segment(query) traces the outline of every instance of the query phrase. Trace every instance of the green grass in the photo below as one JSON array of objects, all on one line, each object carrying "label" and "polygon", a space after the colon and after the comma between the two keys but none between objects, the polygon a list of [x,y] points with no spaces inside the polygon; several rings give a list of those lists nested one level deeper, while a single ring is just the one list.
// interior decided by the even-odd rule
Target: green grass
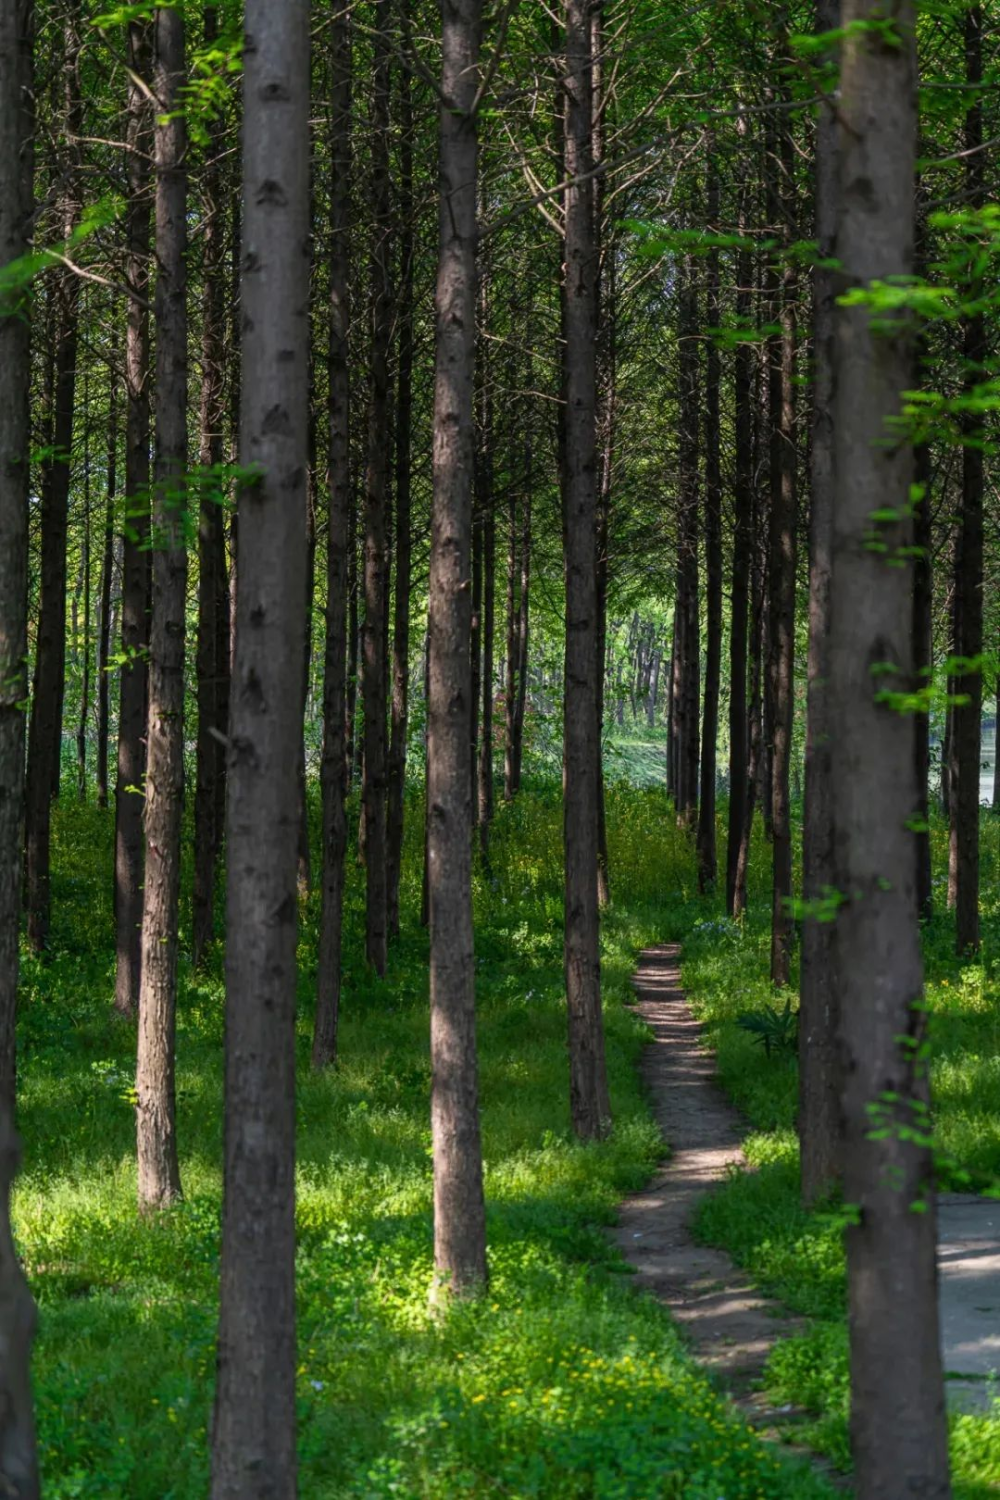
[{"label": "green grass", "polygon": [[[644,1033],[622,1003],[637,947],[686,932],[699,918],[693,862],[659,792],[615,788],[608,800],[615,906],[604,927],[605,1005],[615,1130],[611,1141],[582,1149],[569,1131],[561,962],[559,786],[537,784],[497,817],[491,881],[477,876],[477,973],[491,1279],[489,1297],[437,1321],[428,1314],[431,1254],[426,937],[417,924],[420,866],[413,843],[406,854],[403,934],[383,983],[362,966],[360,878],[351,868],[340,1066],[318,1077],[307,1066],[318,911],[313,901],[303,911],[299,1008],[298,1217],[300,1492],[305,1500],[333,1497],[538,1497],[542,1500],[757,1500],[806,1500],[829,1492],[809,1470],[778,1457],[734,1418],[686,1356],[664,1311],[635,1292],[603,1233],[620,1197],[645,1179],[662,1149],[634,1068]],[[19,1082],[26,1165],[15,1196],[16,1234],[41,1311],[34,1378],[47,1500],[192,1500],[205,1495],[218,1279],[223,1001],[218,952],[207,978],[183,972],[178,1025],[179,1134],[185,1202],[153,1223],[136,1218],[132,1086],[135,1027],[112,1020],[111,817],[67,803],[56,812],[53,954],[45,964],[25,958]]]},{"label": "green grass", "polygon": [[[798,1063],[788,1052],[767,1054],[737,1023],[740,1015],[775,1000],[768,977],[767,849],[762,840],[753,849],[750,915],[741,927],[714,913],[693,922],[685,938],[683,969],[685,987],[716,1051],[719,1081],[746,1118],[748,1172],[736,1174],[700,1209],[696,1231],[708,1242],[723,1247],[766,1288],[794,1310],[815,1320],[804,1335],[776,1346],[766,1377],[772,1398],[804,1407],[813,1415],[801,1435],[845,1468],[849,1467],[846,1274],[841,1231],[835,1212],[804,1213],[799,1203],[797,1142],[794,1128]],[[924,931],[924,944],[930,1014],[935,1137],[942,1157],[943,1186],[986,1189],[1000,1181],[1000,903],[996,895],[997,821],[984,815],[983,954],[975,965],[960,964],[954,955],[954,927],[946,912],[937,915]],[[1000,1409],[993,1416],[952,1418],[952,1454],[957,1498],[979,1500],[1000,1487]],[[945,856],[943,829],[933,830],[936,867]]]}]

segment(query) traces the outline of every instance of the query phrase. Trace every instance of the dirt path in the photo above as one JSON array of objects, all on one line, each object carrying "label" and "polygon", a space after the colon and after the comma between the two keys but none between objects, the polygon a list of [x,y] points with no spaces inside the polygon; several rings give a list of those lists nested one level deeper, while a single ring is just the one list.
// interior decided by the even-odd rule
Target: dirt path
[{"label": "dirt path", "polygon": [[697,1360],[718,1374],[729,1394],[751,1420],[768,1425],[796,1414],[769,1408],[754,1391],[772,1346],[803,1324],[759,1292],[724,1252],[695,1243],[690,1227],[698,1201],[725,1177],[728,1167],[742,1163],[740,1118],[714,1082],[714,1057],[701,1043],[700,1029],[680,989],[680,948],[675,944],[644,950],[632,981],[637,993],[636,1009],[652,1030],[653,1043],[644,1050],[642,1070],[659,1126],[673,1153],[649,1185],[624,1203],[614,1239],[637,1272],[637,1283],[664,1301],[684,1333]]},{"label": "dirt path", "polygon": [[[772,1408],[756,1389],[772,1347],[805,1325],[779,1304],[763,1295],[723,1252],[694,1242],[690,1229],[699,1200],[743,1162],[740,1144],[745,1125],[716,1084],[714,1056],[703,1046],[700,1028],[681,990],[679,945],[665,945],[643,951],[633,978],[637,1010],[652,1031],[652,1043],[643,1051],[642,1070],[658,1124],[673,1153],[647,1187],[624,1202],[614,1237],[625,1258],[635,1267],[638,1283],[667,1305],[700,1364],[715,1372],[732,1400],[755,1426],[773,1434],[807,1415],[792,1408]],[[939,1204],[942,1338],[950,1405],[967,1410],[985,1410],[998,1391],[994,1376],[1000,1367],[1000,1203],[961,1195],[946,1195]]]}]

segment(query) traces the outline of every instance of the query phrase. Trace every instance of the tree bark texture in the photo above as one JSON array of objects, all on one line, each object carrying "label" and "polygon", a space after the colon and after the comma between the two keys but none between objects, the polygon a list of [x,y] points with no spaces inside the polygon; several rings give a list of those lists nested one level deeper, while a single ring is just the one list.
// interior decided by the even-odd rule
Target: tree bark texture
[{"label": "tree bark texture", "polygon": [[564,389],[563,535],[566,594],[564,689],[564,774],[565,921],[564,952],[569,1031],[570,1099],[573,1128],[579,1139],[594,1139],[609,1131],[611,1119],[605,1063],[600,973],[596,783],[598,763],[596,677],[597,611],[596,586],[596,286],[598,267],[593,215],[592,152],[592,40],[587,0],[565,0],[566,47],[564,89],[565,147]]},{"label": "tree bark texture", "polygon": [[296,1493],[295,1170],[295,1020],[299,798],[297,763],[302,722],[302,624],[305,600],[309,387],[309,7],[305,0],[248,0],[245,21],[243,356],[241,407],[241,469],[254,473],[239,489],[239,573],[227,796],[227,998],[224,1181],[218,1370],[212,1443],[211,1500],[293,1500]]},{"label": "tree bark texture", "polygon": [[99,594],[99,618],[96,668],[97,678],[97,731],[96,764],[97,806],[106,809],[108,801],[108,745],[110,710],[110,678],[109,667],[112,614],[112,592],[114,568],[114,522],[118,477],[118,441],[117,372],[113,370],[109,384],[108,433],[105,509]]},{"label": "tree bark texture", "polygon": [[[836,864],[843,901],[838,914],[837,958],[843,1056],[844,1194],[856,1217],[847,1234],[851,1376],[851,1434],[858,1493],[866,1500],[936,1500],[949,1495],[947,1432],[939,1339],[933,1172],[928,1131],[922,964],[914,894],[913,810],[916,796],[912,720],[891,697],[911,688],[911,576],[898,562],[913,539],[908,513],[913,453],[890,427],[913,376],[910,327],[876,330],[870,310],[862,305],[837,309],[830,713],[837,725],[837,753],[833,758]],[[916,130],[915,6],[907,0],[892,6],[893,44],[861,24],[885,14],[873,0],[845,0],[840,100],[838,250],[845,290],[913,272]],[[872,516],[889,511],[899,519],[878,523],[880,548],[870,546]]]},{"label": "tree bark texture", "polygon": [[[737,345],[734,361],[735,477],[730,623],[729,774],[729,795],[726,878],[726,910],[732,916],[737,917],[737,878],[748,805],[748,706],[747,701],[749,580],[752,548],[753,476],[752,466],[751,351],[748,343],[742,342]],[[738,256],[736,315],[741,324],[748,324],[752,307],[750,254],[743,249]]]},{"label": "tree bark texture", "polygon": [[433,459],[434,489],[429,592],[428,741],[428,894],[429,898],[435,1297],[468,1295],[485,1285],[487,1275],[475,1025],[475,985],[471,875],[473,817],[469,768],[469,740],[472,715],[470,557],[474,479],[474,371],[476,342],[477,150],[475,107],[481,22],[481,0],[442,0],[442,72],[439,149],[440,194]]},{"label": "tree bark texture", "polygon": [[148,740],[144,826],[146,839],[136,1092],[139,1203],[144,1210],[165,1207],[181,1195],[176,1135],[175,1048],[181,836],[184,789],[184,679],[187,555],[187,233],[186,129],[183,116],[177,113],[186,76],[184,20],[177,9],[158,7],[154,23],[154,89],[158,112],[154,139],[156,250],[156,450],[152,513],[152,599],[150,633]]},{"label": "tree bark texture", "polygon": [[[723,618],[722,577],[722,493],[720,447],[720,360],[718,346],[710,332],[706,343],[704,524],[706,568],[706,649],[697,840],[699,890],[706,892],[714,888],[717,875],[716,823],[716,774]],[[720,326],[719,250],[711,249],[707,257],[706,323],[709,330]],[[719,171],[713,157],[714,139],[709,135],[707,212],[710,232],[719,232]]]}]

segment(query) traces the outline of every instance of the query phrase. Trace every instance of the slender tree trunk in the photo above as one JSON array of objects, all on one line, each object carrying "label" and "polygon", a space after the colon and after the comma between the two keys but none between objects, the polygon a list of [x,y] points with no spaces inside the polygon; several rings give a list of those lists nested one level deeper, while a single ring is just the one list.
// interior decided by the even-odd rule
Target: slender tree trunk
[{"label": "slender tree trunk", "polygon": [[[616,382],[616,314],[615,245],[606,254],[605,235],[607,177],[602,171],[595,179],[593,197],[595,252],[598,270],[595,292],[595,319],[598,350],[596,431],[599,444],[597,504],[596,577],[597,638],[596,643],[597,746],[598,898],[600,909],[609,906],[611,898],[603,748],[605,708],[605,665],[607,650],[607,610],[610,566],[610,517],[612,500]],[[592,102],[592,159],[595,170],[604,160],[606,114],[608,107],[604,71],[604,0],[596,0],[591,10]]]},{"label": "slender tree trunk", "polygon": [[400,887],[406,794],[412,553],[411,474],[414,338],[414,279],[413,114],[410,72],[405,68],[400,70],[400,176],[399,193],[401,282],[399,291],[397,395],[395,417],[395,589],[392,658],[392,691],[388,783],[387,841],[388,845],[387,901],[389,937],[400,935]]},{"label": "slender tree trunk", "polygon": [[[216,815],[223,802],[217,782],[225,775],[224,738],[227,720],[220,712],[228,698],[228,644],[219,626],[219,613],[229,610],[221,481],[225,411],[225,249],[219,157],[222,149],[222,131],[217,122],[211,129],[208,148],[209,160],[202,177],[203,261],[200,439],[199,461],[203,471],[200,484],[197,672],[197,718],[192,959],[198,967],[213,936],[215,879],[222,834]],[[213,44],[218,34],[218,4],[206,3],[204,10],[205,44]]]},{"label": "slender tree trunk", "polygon": [[181,1195],[176,1135],[175,1054],[181,830],[184,788],[184,660],[187,568],[186,532],[187,486],[187,226],[186,128],[178,108],[186,75],[184,20],[178,10],[159,6],[155,18],[154,91],[159,111],[155,128],[156,218],[156,466],[152,513],[153,577],[150,643],[148,751],[144,821],[146,846],[136,1092],[139,1205],[146,1210],[165,1207]]},{"label": "slender tree trunk", "polygon": [[472,811],[469,762],[471,600],[468,589],[474,470],[474,371],[476,340],[477,149],[475,112],[481,19],[481,0],[442,0],[442,103],[440,113],[440,232],[437,288],[434,435],[434,491],[430,570],[428,750],[430,963],[435,1297],[468,1295],[485,1285],[487,1274],[475,1032],[475,991],[471,875]]},{"label": "slender tree trunk", "polygon": [[[915,473],[919,494],[914,505],[914,568],[912,614],[912,643],[915,687],[918,691],[927,687],[931,678],[933,659],[933,585],[932,522],[930,492],[931,474],[931,450],[925,443],[915,451]],[[929,920],[933,910],[931,851],[929,819],[930,813],[929,779],[930,767],[930,714],[917,712],[914,716],[917,798],[915,809],[917,826],[915,834],[917,912],[921,920]]]},{"label": "slender tree trunk", "polygon": [[[833,461],[833,425],[836,303],[834,273],[820,264],[813,278],[813,372],[809,538],[809,620],[808,685],[803,842],[803,892],[806,903],[819,903],[835,888],[832,791],[832,726],[828,707],[831,541],[836,488]],[[837,1059],[837,997],[835,981],[834,924],[828,909],[806,909],[801,940],[798,1119],[801,1196],[807,1207],[826,1196],[838,1179],[840,1163],[839,1074]],[[820,259],[829,262],[834,257],[837,225],[837,124],[832,102],[820,111],[817,126],[814,172],[817,240]],[[840,0],[817,0],[815,19],[818,34],[832,32],[839,24]]]},{"label": "slender tree trunk", "polygon": [[698,424],[697,315],[693,262],[689,256],[682,271],[678,298],[679,371],[678,532],[675,615],[674,666],[674,733],[677,818],[680,825],[694,830],[697,821],[699,740],[700,627],[698,597]]},{"label": "slender tree trunk", "polygon": [[150,345],[148,301],[150,248],[149,169],[151,110],[144,86],[150,67],[149,31],[146,22],[132,21],[129,26],[130,79],[127,105],[126,156],[129,196],[126,226],[126,280],[133,295],[127,302],[125,373],[126,395],[125,518],[123,525],[120,688],[117,756],[115,884],[116,964],[115,1008],[121,1016],[134,1016],[139,1006],[144,850],[142,818],[145,767],[149,588],[148,572],[150,448]]},{"label": "slender tree trunk", "polygon": [[[838,735],[832,777],[838,888],[847,894],[838,914],[837,956],[843,1054],[844,1196],[857,1215],[847,1233],[851,1367],[851,1433],[858,1493],[867,1500],[942,1500],[949,1495],[947,1431],[938,1324],[933,1166],[927,1131],[928,1088],[924,1050],[923,976],[914,892],[914,849],[909,825],[915,801],[912,716],[897,711],[890,694],[910,690],[911,579],[906,569],[887,565],[913,540],[908,510],[913,455],[904,441],[887,439],[913,374],[909,326],[875,330],[867,307],[837,309],[830,710]],[[845,0],[840,95],[838,256],[847,288],[912,274],[916,127],[915,11],[910,0],[901,0],[894,13],[894,46],[863,24],[883,14],[873,0]],[[900,517],[879,527],[887,552],[867,546],[874,513]]]},{"label": "slender tree trunk", "polygon": [[312,1065],[320,1068],[336,1061],[341,980],[341,960],[347,826],[345,805],[349,754],[346,737],[347,606],[351,510],[349,337],[351,258],[350,254],[352,54],[349,11],[342,9],[333,14],[329,32],[331,104],[329,403],[329,462],[330,508],[327,542],[327,594],[321,779],[323,814],[322,900],[315,1022],[312,1049]]},{"label": "slender tree trunk", "polygon": [[565,115],[565,248],[564,343],[565,449],[563,492],[563,529],[566,589],[564,715],[565,965],[569,1035],[571,1117],[576,1135],[585,1141],[607,1133],[611,1120],[605,1063],[600,977],[596,781],[598,752],[596,683],[597,643],[596,559],[596,289],[598,261],[594,230],[592,164],[592,38],[587,0],[566,0]]},{"label": "slender tree trunk", "polygon": [[358,516],[357,497],[352,480],[348,526],[347,572],[348,623],[346,711],[346,770],[348,791],[353,784],[361,738],[356,731],[360,635],[357,520]]},{"label": "slender tree trunk", "polygon": [[[957,650],[967,665],[956,674],[957,695],[964,701],[954,707],[953,739],[957,779],[951,812],[951,833],[956,871],[956,948],[960,957],[977,953],[979,948],[979,836],[981,753],[983,614],[983,557],[984,431],[981,417],[971,412],[963,421],[961,529],[956,547]],[[973,211],[983,206],[985,186],[982,103],[978,94],[972,94],[965,118],[965,205]],[[984,315],[980,312],[965,317],[963,347],[966,389],[970,396],[985,377],[986,335]],[[966,83],[973,89],[982,82],[982,6],[973,4],[965,14]]]},{"label": "slender tree trunk", "polygon": [[490,496],[488,511],[483,522],[484,532],[483,656],[482,689],[482,724],[478,786],[478,829],[481,858],[489,866],[489,838],[494,809],[493,716],[495,620],[495,582],[496,524]]},{"label": "slender tree trunk", "polygon": [[[716,822],[716,775],[722,643],[722,496],[720,450],[720,359],[717,345],[710,334],[707,343],[705,407],[705,544],[706,566],[706,656],[697,843],[699,889],[704,893],[714,888],[717,875]],[[706,320],[709,329],[718,328],[720,320],[719,250],[711,249],[707,258]],[[707,202],[709,227],[712,232],[719,232],[719,180],[714,154],[714,137],[708,135],[709,167]]]},{"label": "slender tree trunk", "polygon": [[522,522],[519,548],[520,558],[520,577],[517,646],[517,693],[513,731],[512,776],[512,795],[516,795],[521,786],[529,654],[529,603],[532,526],[532,495],[533,471],[531,439],[529,434],[526,438],[526,467],[527,487],[522,509]]},{"label": "slender tree trunk", "polygon": [[[795,404],[796,330],[796,276],[794,265],[786,259],[780,294],[780,333],[771,356],[779,361],[770,371],[771,466],[769,686],[772,715],[772,761],[771,765],[773,854],[771,980],[780,987],[789,984],[793,922],[791,910],[792,884],[792,845],[790,787],[794,701],[795,590],[796,566],[796,427]],[[791,243],[795,234],[795,216],[792,145],[787,126],[780,126],[780,187],[775,188],[773,200],[784,243]]]},{"label": "slender tree trunk", "polygon": [[478,497],[474,493],[474,507],[472,528],[472,608],[470,638],[471,695],[470,718],[470,785],[474,816],[478,806],[479,712],[481,689],[481,673],[483,537],[482,518],[477,505]]},{"label": "slender tree trunk", "polygon": [[[52,294],[55,302],[55,361],[52,447],[44,462],[41,493],[41,559],[38,622],[28,742],[26,798],[26,898],[28,939],[34,952],[43,952],[48,940],[50,917],[50,861],[51,803],[59,790],[65,670],[68,508],[74,424],[79,318],[80,280],[71,270],[60,268],[54,275]],[[64,126],[68,145],[59,164],[65,185],[61,206],[62,228],[67,239],[79,222],[80,203],[78,139],[81,129],[80,65],[80,0],[72,0],[64,26]]]},{"label": "slender tree trunk", "polygon": [[296,1493],[295,1162],[295,1019],[297,919],[298,757],[302,712],[301,634],[305,599],[309,384],[309,8],[305,0],[247,0],[243,166],[245,184],[241,465],[258,476],[240,490],[240,557],[227,814],[227,1005],[225,1153],[218,1367],[212,1446],[211,1500],[294,1500]]},{"label": "slender tree trunk", "polygon": [[389,171],[391,0],[376,0],[373,114],[371,143],[373,236],[371,255],[372,332],[365,523],[365,611],[363,637],[364,748],[363,804],[366,882],[366,956],[378,975],[385,974],[387,956],[386,801],[386,651],[389,374],[388,358],[392,311],[390,276],[391,250],[391,215]]},{"label": "slender tree trunk", "polygon": [[[0,1341],[5,1355],[0,1363],[0,1484],[18,1500],[38,1500],[39,1484],[30,1379],[30,1351],[35,1328],[34,1306],[13,1241],[10,1219],[10,1190],[19,1160],[19,1143],[14,1132],[15,1021],[18,981],[24,793],[25,703],[27,696],[27,653],[30,438],[29,400],[31,365],[26,299],[12,293],[0,298]],[[33,191],[32,36],[35,6],[27,0],[13,0],[0,8],[0,270],[28,252]]]},{"label": "slender tree trunk", "polygon": [[508,497],[508,542],[506,584],[505,619],[506,623],[505,664],[504,787],[504,800],[508,803],[513,800],[514,732],[518,687],[517,675],[518,655],[518,602],[517,591],[520,563],[519,552],[517,488],[512,482]]},{"label": "slender tree trunk", "polygon": [[112,368],[109,385],[108,434],[105,513],[99,595],[99,625],[96,669],[97,675],[97,737],[96,760],[97,802],[99,808],[106,808],[108,803],[108,747],[110,704],[110,676],[109,669],[112,604],[112,582],[114,570],[114,512],[117,487],[118,414],[117,405],[117,372]]},{"label": "slender tree trunk", "polygon": [[[734,376],[735,461],[734,514],[730,620],[729,791],[726,886],[726,908],[729,914],[737,917],[737,876],[741,848],[746,826],[749,788],[747,694],[748,654],[748,604],[752,541],[753,503],[751,377],[751,351],[748,343],[742,341],[736,348]],[[750,253],[742,249],[737,259],[737,320],[746,325],[752,312]],[[741,204],[741,227],[745,221],[745,204]]]},{"label": "slender tree trunk", "polygon": [[90,711],[91,559],[91,507],[89,393],[85,384],[84,399],[84,503],[81,569],[83,609],[81,687],[78,723],[76,737],[77,765],[77,793],[80,801],[86,801],[87,728]]}]

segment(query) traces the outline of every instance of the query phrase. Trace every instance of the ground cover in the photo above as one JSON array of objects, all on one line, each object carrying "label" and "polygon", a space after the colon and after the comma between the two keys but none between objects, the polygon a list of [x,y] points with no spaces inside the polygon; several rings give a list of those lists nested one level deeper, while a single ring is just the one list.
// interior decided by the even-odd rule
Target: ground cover
[{"label": "ground cover", "polygon": [[[603,930],[608,1055],[616,1128],[609,1143],[582,1149],[569,1139],[561,970],[560,805],[558,783],[534,785],[495,822],[491,878],[476,876],[480,1041],[492,1284],[488,1300],[436,1325],[426,1313],[431,1247],[425,934],[418,926],[420,854],[412,841],[405,868],[404,933],[383,984],[362,969],[360,880],[353,870],[347,922],[345,1003],[339,1068],[319,1078],[307,1067],[317,903],[306,903],[301,940],[299,1128],[300,1491],[305,1500],[504,1496],[607,1500],[808,1500],[827,1491],[807,1468],[781,1462],[732,1416],[685,1354],[662,1308],[636,1294],[603,1233],[620,1197],[643,1182],[661,1149],[634,1068],[643,1032],[623,1004],[637,949],[694,927],[702,914],[689,847],[672,826],[662,792],[615,787],[608,798],[615,904]],[[25,957],[19,1087],[25,1166],[15,1200],[16,1233],[41,1310],[35,1376],[46,1495],[52,1500],[185,1500],[205,1494],[215,1325],[220,1190],[222,990],[217,954],[207,977],[183,973],[178,1026],[179,1131],[185,1203],[156,1221],[136,1222],[132,1092],[135,1027],[112,1021],[111,817],[65,800],[56,813],[53,952],[45,965]]]}]

